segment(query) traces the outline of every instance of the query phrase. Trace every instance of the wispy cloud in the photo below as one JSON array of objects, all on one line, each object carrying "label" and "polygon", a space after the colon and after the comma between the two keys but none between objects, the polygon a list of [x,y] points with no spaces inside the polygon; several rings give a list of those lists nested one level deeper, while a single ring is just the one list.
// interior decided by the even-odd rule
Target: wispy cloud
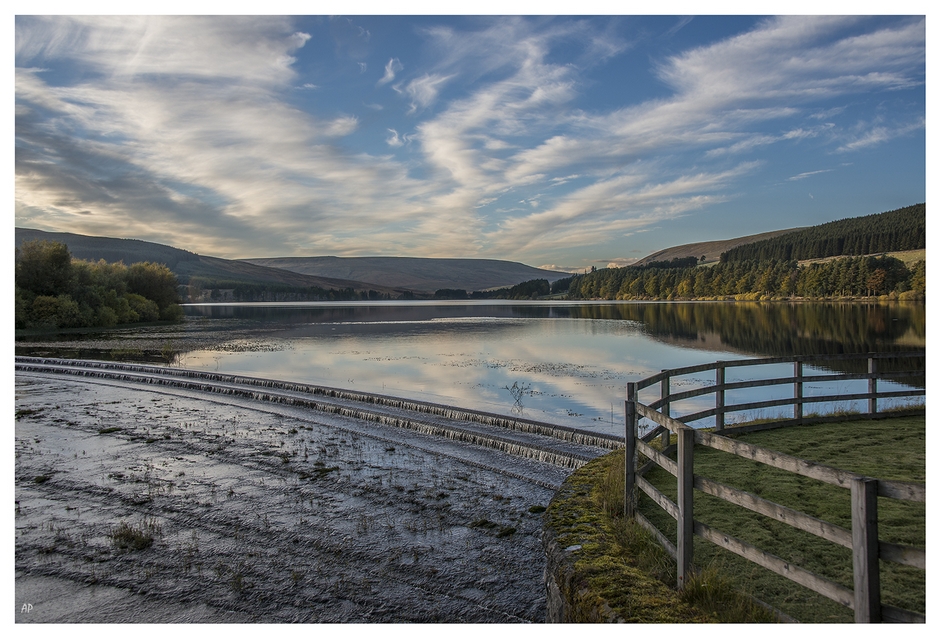
[{"label": "wispy cloud", "polygon": [[879,124],[859,123],[857,133],[853,134],[853,139],[839,147],[836,151],[842,153],[856,151],[868,147],[884,143],[895,138],[909,135],[913,132],[923,130],[926,124],[925,119],[919,119],[913,122],[903,123],[892,126],[887,126]]},{"label": "wispy cloud", "polygon": [[381,86],[394,80],[397,72],[402,71],[404,67],[397,58],[391,58],[385,67],[385,72],[382,78],[378,81],[377,85]]},{"label": "wispy cloud", "polygon": [[407,95],[410,99],[411,103],[410,114],[429,106],[435,101],[443,84],[450,80],[453,76],[424,74],[423,76],[410,81],[402,87],[401,85],[397,85],[393,88],[400,93]]},{"label": "wispy cloud", "polygon": [[694,19],[694,16],[684,16],[679,18],[675,25],[665,32],[664,36],[669,37],[674,36],[675,34],[687,25]]},{"label": "wispy cloud", "polygon": [[822,170],[811,171],[798,174],[787,178],[787,181],[798,181],[814,175],[832,172],[833,169],[820,169]]},{"label": "wispy cloud", "polygon": [[389,146],[396,147],[400,147],[404,145],[404,141],[399,135],[397,131],[393,129],[387,129],[390,135],[386,137],[386,142]]}]

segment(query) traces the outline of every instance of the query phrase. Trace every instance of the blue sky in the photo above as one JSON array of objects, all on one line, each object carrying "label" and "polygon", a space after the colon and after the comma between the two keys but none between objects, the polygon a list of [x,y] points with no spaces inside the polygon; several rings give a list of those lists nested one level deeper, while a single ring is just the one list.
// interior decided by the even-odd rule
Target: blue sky
[{"label": "blue sky", "polygon": [[220,257],[371,255],[500,258],[564,270],[627,264],[662,248],[880,212],[926,200],[926,29],[924,16],[609,16],[605,17],[381,16],[356,15],[331,17],[92,17],[20,16],[16,18],[16,226],[150,240]]}]

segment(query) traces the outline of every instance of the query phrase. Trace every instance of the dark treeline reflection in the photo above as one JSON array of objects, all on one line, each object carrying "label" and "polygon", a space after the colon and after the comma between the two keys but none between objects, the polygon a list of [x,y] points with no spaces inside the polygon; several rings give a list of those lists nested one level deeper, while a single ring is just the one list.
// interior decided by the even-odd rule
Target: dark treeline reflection
[{"label": "dark treeline reflection", "polygon": [[636,322],[651,337],[708,348],[718,345],[758,356],[824,355],[926,350],[926,313],[923,303],[853,303],[709,302],[677,303],[554,304],[458,304],[432,305],[397,303],[382,305],[316,306],[192,306],[187,308],[187,315],[255,321],[265,324],[288,324],[354,322],[424,322],[433,320],[490,317],[505,318],[614,320]]},{"label": "dark treeline reflection", "polygon": [[[697,303],[625,305],[612,307],[622,312],[622,318],[640,322],[651,337],[708,349],[715,348],[718,342],[724,347],[759,357],[776,357],[904,352],[925,352],[926,334],[926,315],[924,304],[798,303],[735,303]],[[925,359],[882,359],[878,364],[880,372],[925,368]],[[833,371],[859,373],[867,371],[867,360],[833,361],[824,367]],[[925,387],[925,377],[920,376],[903,380],[917,387]]]},{"label": "dark treeline reflection", "polygon": [[[663,303],[584,307],[578,311],[594,319],[623,319],[641,323],[645,333],[654,338],[703,349],[727,348],[759,357],[776,357],[904,352],[924,352],[926,340],[926,314],[924,304],[892,303],[718,303]],[[882,359],[877,363],[881,372],[925,369],[925,359]],[[867,360],[832,361],[823,367],[835,372],[858,373],[867,371]],[[925,387],[925,376],[916,376],[902,381],[916,387]]]},{"label": "dark treeline reflection", "polygon": [[705,341],[713,343],[716,336],[724,346],[762,356],[825,355],[904,351],[921,351],[925,349],[926,325],[924,306],[919,304],[801,303],[735,303],[669,303],[587,307],[579,310],[583,316],[598,319],[621,319],[639,322],[649,335],[674,340]]}]

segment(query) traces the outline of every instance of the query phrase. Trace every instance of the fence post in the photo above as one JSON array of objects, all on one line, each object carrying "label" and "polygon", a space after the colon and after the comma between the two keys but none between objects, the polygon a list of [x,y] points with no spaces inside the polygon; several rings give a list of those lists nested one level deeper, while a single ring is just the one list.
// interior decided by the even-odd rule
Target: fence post
[{"label": "fence post", "polygon": [[868,371],[869,375],[868,384],[868,393],[871,395],[868,400],[868,410],[869,414],[873,414],[877,413],[877,399],[875,396],[877,392],[877,379],[874,375],[876,374],[876,360],[872,357],[868,357]]},{"label": "fence post", "polygon": [[[670,392],[670,377],[666,376],[661,382],[661,399],[663,399],[663,403],[661,409],[661,413],[668,417],[671,416],[670,404],[668,399]],[[668,429],[661,434],[661,445],[663,451],[670,445],[670,432]],[[666,372],[664,369],[662,372]]]},{"label": "fence post", "polygon": [[677,502],[679,513],[677,524],[677,588],[683,589],[691,573],[693,549],[693,459],[694,432],[690,427],[684,427],[678,430],[678,451],[677,456],[678,470],[677,483],[678,491]]},{"label": "fence post", "polygon": [[877,480],[865,477],[852,478],[851,485],[853,562],[855,623],[876,623],[881,621],[879,548],[878,543],[877,496]]},{"label": "fence post", "polygon": [[624,478],[625,482],[624,489],[624,515],[627,520],[634,519],[636,503],[635,487],[636,457],[637,413],[636,409],[637,391],[636,382],[627,382],[627,397],[625,403],[625,435]]},{"label": "fence post", "polygon": [[803,395],[803,365],[802,361],[794,361],[794,406],[793,417],[798,423],[802,424],[803,414],[803,405],[802,401]]},{"label": "fence post", "polygon": [[[661,413],[667,416],[670,416],[669,396],[670,390],[670,378],[667,374],[662,380],[660,384],[661,386],[661,396],[662,402]],[[667,370],[662,370],[664,374]]]},{"label": "fence post", "polygon": [[725,369],[722,361],[718,361],[716,371],[716,385],[715,400],[716,404],[715,427],[716,432],[724,429],[724,415],[725,392],[723,388],[725,381]]}]

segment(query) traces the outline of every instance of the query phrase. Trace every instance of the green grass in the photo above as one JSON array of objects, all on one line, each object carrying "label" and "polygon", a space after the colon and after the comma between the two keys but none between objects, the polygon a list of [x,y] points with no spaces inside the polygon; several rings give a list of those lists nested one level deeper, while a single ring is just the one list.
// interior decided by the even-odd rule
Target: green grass
[{"label": "green grass", "polygon": [[[860,421],[779,429],[740,435],[740,440],[834,467],[882,479],[924,481],[926,463],[925,420],[922,416],[874,421]],[[851,589],[852,585],[851,550],[696,491],[694,499],[695,519]],[[849,529],[851,521],[849,490],[799,476],[721,452],[695,446],[695,473]],[[727,552],[697,537],[694,546],[695,565],[700,569],[717,570],[754,595],[787,614],[806,622],[852,622],[851,610]],[[925,548],[926,530],[925,505],[878,498],[880,539]],[[925,571],[881,562],[882,602],[925,613]],[[670,538],[675,538],[675,522],[641,493],[640,510]],[[657,468],[646,477],[666,494],[675,500],[675,478]]]},{"label": "green grass", "polygon": [[775,617],[749,600],[720,574],[709,572],[682,593],[675,589],[675,563],[643,528],[622,518],[623,476],[623,451],[612,453],[588,463],[570,476],[545,511],[545,525],[561,549],[569,548],[575,574],[572,580],[575,589],[566,593],[569,601],[574,600],[571,621],[582,622],[599,620],[592,613],[606,605],[626,622],[652,623],[765,622],[773,622]]}]

